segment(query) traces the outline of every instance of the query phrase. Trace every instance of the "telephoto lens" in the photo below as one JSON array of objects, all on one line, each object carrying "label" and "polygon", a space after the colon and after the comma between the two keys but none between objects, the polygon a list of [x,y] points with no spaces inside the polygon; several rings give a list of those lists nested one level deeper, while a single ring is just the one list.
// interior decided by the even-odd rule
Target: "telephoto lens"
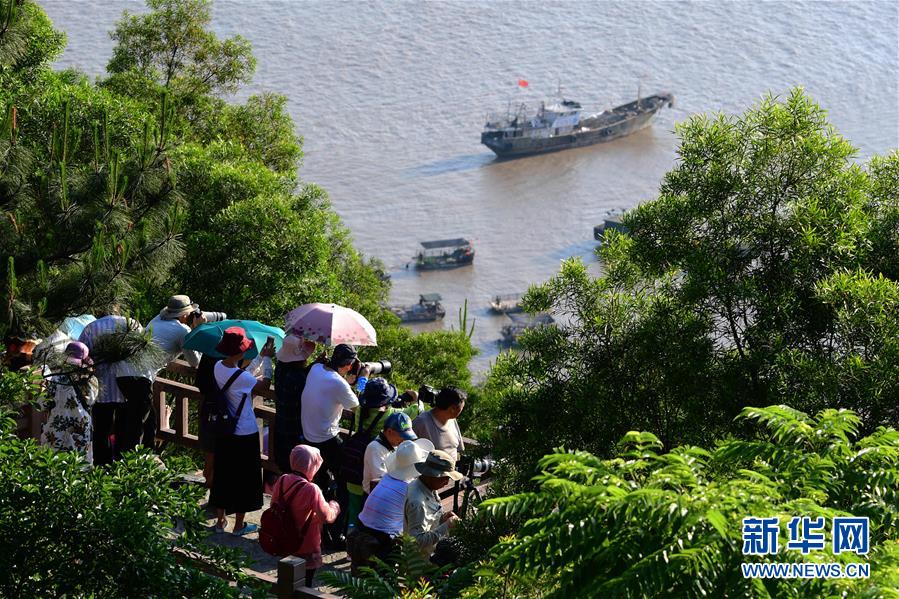
[{"label": "telephoto lens", "polygon": [[205,318],[206,322],[219,322],[227,319],[227,314],[223,312],[209,311],[202,311],[201,315]]},{"label": "telephoto lens", "polygon": [[370,376],[382,375],[388,375],[392,370],[392,365],[390,361],[382,360],[384,361],[368,362],[358,362],[351,371],[350,373],[356,376],[363,367],[368,367]]}]

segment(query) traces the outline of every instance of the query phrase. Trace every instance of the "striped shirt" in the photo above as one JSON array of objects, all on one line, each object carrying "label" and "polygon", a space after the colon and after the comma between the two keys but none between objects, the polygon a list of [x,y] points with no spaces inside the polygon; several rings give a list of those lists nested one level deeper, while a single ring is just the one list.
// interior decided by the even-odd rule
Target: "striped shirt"
[{"label": "striped shirt", "polygon": [[[97,364],[95,373],[99,383],[99,394],[96,403],[124,403],[125,399],[118,387],[116,380],[117,376],[133,375],[128,365],[122,361],[109,364]],[[78,340],[83,343],[92,351],[97,340],[102,336],[112,332],[125,330],[127,322],[124,317],[117,315],[108,315],[100,318],[88,324],[81,333]],[[140,324],[130,318],[131,325],[142,331]]]},{"label": "striped shirt", "polygon": [[404,509],[406,494],[409,484],[403,481],[394,478],[388,474],[384,476],[374,489],[365,502],[364,507],[358,518],[367,527],[384,532],[391,536],[398,536],[403,533],[404,517]]}]

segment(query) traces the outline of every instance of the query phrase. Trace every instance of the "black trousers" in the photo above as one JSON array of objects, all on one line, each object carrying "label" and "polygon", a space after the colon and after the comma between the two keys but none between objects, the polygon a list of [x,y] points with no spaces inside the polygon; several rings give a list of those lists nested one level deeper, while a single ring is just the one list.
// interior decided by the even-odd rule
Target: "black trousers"
[{"label": "black trousers", "polygon": [[323,525],[323,541],[332,544],[336,543],[340,535],[346,533],[346,514],[348,503],[348,495],[345,483],[340,475],[343,457],[342,442],[338,436],[327,441],[319,443],[306,441],[307,444],[320,450],[323,460],[322,466],[312,481],[321,488],[327,500],[336,499],[340,506],[340,514],[334,523]]},{"label": "black trousers", "polygon": [[117,442],[122,432],[121,428],[123,420],[121,414],[125,404],[119,403],[95,403],[92,408],[94,464],[99,466],[108,464],[119,457],[109,436],[114,434]]},{"label": "black trousers", "polygon": [[[152,384],[149,379],[142,377],[118,377],[116,380],[119,388],[126,401],[123,408],[121,433],[116,433],[117,447],[119,453],[132,450],[143,442],[144,445],[153,448],[156,430],[156,425],[152,407]],[[150,432],[148,437],[146,427],[149,421]]]}]

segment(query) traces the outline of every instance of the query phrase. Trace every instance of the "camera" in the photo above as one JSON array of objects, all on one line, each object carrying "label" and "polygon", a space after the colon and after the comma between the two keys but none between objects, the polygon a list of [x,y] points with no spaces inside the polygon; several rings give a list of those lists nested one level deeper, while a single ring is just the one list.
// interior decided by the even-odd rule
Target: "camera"
[{"label": "camera", "polygon": [[427,405],[434,405],[439,391],[428,385],[422,385],[418,391],[418,399]]},{"label": "camera", "polygon": [[191,323],[198,318],[204,317],[207,323],[215,322],[219,322],[227,319],[227,314],[223,312],[209,311],[202,311],[198,309],[191,313],[187,321]]},{"label": "camera", "polygon": [[373,362],[363,362],[356,360],[350,372],[353,376],[358,376],[359,371],[364,367],[368,368],[371,376],[382,375],[380,374],[387,375],[392,371],[392,366],[391,362],[385,360]]},{"label": "camera", "polygon": [[495,464],[494,460],[488,457],[482,458],[470,458],[463,458],[460,470],[466,473],[471,477],[479,477],[483,476],[492,470]]}]

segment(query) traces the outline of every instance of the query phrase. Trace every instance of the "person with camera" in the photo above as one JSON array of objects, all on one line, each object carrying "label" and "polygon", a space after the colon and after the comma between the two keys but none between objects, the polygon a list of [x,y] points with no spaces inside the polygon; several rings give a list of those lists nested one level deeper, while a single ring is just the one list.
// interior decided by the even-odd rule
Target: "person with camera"
[{"label": "person with camera", "polygon": [[274,340],[270,338],[259,352],[262,364],[261,382],[252,373],[239,368],[246,352],[254,346],[254,341],[247,336],[243,328],[234,326],[225,330],[216,350],[227,357],[214,365],[214,379],[220,393],[224,393],[227,403],[227,411],[234,424],[233,431],[225,432],[220,431],[216,438],[213,481],[208,504],[216,508],[217,521],[214,530],[223,533],[227,525],[226,513],[235,513],[235,522],[231,533],[242,536],[257,530],[257,525],[244,522],[245,513],[260,509],[263,504],[263,487],[260,452],[259,430],[253,408],[254,389],[260,384],[269,385],[265,378],[271,379],[271,358],[274,354]]},{"label": "person with camera", "polygon": [[[346,485],[348,497],[347,524],[348,528],[355,526],[364,501],[364,497],[369,491],[363,487],[365,462],[364,457],[370,444],[378,437],[389,418],[395,413],[405,412],[413,410],[418,411],[417,402],[411,405],[401,404],[396,388],[381,377],[376,377],[367,381],[359,397],[360,407],[356,411],[352,436],[345,442],[342,469],[343,479]],[[413,440],[417,438],[411,430],[411,420],[407,418],[410,424],[406,438]],[[403,439],[399,437],[393,445],[398,445]]]},{"label": "person with camera", "polygon": [[420,476],[409,485],[404,504],[404,531],[415,538],[424,556],[430,557],[439,541],[447,536],[459,519],[455,513],[444,511],[437,491],[447,485],[450,480],[461,481],[464,476],[455,470],[455,460],[444,451],[434,450],[429,453],[425,461],[415,466]]},{"label": "person with camera", "polygon": [[351,571],[356,575],[360,567],[367,565],[373,556],[387,562],[404,528],[404,515],[406,494],[411,482],[420,475],[417,469],[433,449],[433,445],[426,438],[416,440],[405,440],[390,453],[386,461],[386,473],[381,480],[372,490],[359,516],[359,523],[349,534],[347,540],[347,552],[351,561]]},{"label": "person with camera", "polygon": [[274,383],[276,411],[275,420],[275,433],[273,441],[273,454],[275,462],[283,473],[291,472],[290,456],[293,449],[302,438],[301,399],[310,367],[308,360],[315,350],[315,344],[290,333],[284,340],[282,347],[276,354],[277,364]]},{"label": "person with camera", "polygon": [[188,295],[175,295],[170,297],[165,308],[144,327],[149,330],[154,344],[163,351],[164,355],[150,381],[150,389],[141,380],[130,383],[133,389],[129,392],[139,395],[141,401],[146,401],[146,411],[142,420],[142,445],[154,448],[158,419],[152,401],[152,382],[161,370],[181,355],[192,367],[198,368],[202,355],[197,351],[185,350],[183,346],[185,337],[194,329],[207,321],[198,304],[192,302]]},{"label": "person with camera", "polygon": [[459,454],[465,449],[457,419],[464,409],[467,396],[465,392],[455,387],[445,387],[437,394],[433,408],[417,416],[413,422],[413,429],[420,438],[426,438],[433,442],[434,446],[439,450],[446,452],[454,462],[459,459]]},{"label": "person with camera", "polygon": [[[343,455],[339,435],[339,421],[344,409],[351,410],[359,406],[359,402],[351,386],[358,377],[367,377],[369,370],[365,367],[360,368],[356,376],[351,374],[358,361],[355,348],[348,344],[339,344],[334,349],[330,358],[324,362],[317,362],[310,368],[301,397],[301,417],[303,436],[307,444],[320,449],[324,462],[314,482],[327,491],[328,499],[337,497],[342,513],[346,512],[348,500],[344,484],[340,474]],[[325,528],[324,543],[327,548],[338,548],[343,544],[345,524],[342,514],[336,521]]]}]

